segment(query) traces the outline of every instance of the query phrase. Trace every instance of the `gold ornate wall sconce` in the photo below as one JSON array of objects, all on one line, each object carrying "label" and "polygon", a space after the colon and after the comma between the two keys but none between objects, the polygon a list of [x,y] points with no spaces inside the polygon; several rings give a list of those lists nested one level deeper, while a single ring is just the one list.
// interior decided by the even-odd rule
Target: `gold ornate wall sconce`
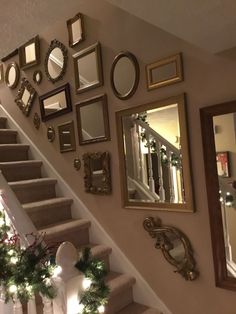
[{"label": "gold ornate wall sconce", "polygon": [[193,250],[191,246],[190,242],[186,235],[176,228],[171,226],[163,226],[159,218],[155,219],[152,217],[148,217],[144,219],[143,226],[152,238],[156,238],[155,248],[160,249],[167,261],[171,264],[176,267],[175,271],[182,275],[186,280],[193,281],[200,275],[196,268],[196,264],[195,260],[193,256]]}]

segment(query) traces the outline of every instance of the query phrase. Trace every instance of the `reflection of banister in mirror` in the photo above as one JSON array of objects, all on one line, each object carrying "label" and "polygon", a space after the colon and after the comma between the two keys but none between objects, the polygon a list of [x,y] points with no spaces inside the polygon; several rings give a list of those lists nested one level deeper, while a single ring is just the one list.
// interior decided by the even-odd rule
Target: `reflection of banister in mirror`
[{"label": "reflection of banister in mirror", "polygon": [[148,217],[144,219],[143,225],[144,229],[149,233],[152,238],[156,238],[155,248],[161,249],[164,256],[169,263],[173,265],[177,268],[176,272],[180,273],[185,279],[190,281],[194,280],[198,277],[199,273],[196,269],[196,264],[193,255],[193,251],[190,243],[187,237],[181,231],[176,228],[169,226],[163,226],[158,218],[156,220],[152,217]]},{"label": "reflection of banister in mirror", "polygon": [[193,205],[189,163],[187,132],[183,95],[163,100],[117,112],[117,122],[119,143],[120,161],[122,172],[122,182],[124,201],[125,207],[166,209],[188,211],[193,211]]},{"label": "reflection of banister in mirror", "polygon": [[212,243],[214,261],[216,285],[227,289],[236,290],[236,234],[235,230],[236,210],[236,165],[235,158],[236,154],[235,139],[236,121],[235,117],[236,107],[236,101],[225,103],[203,108],[201,110],[202,136],[204,149],[205,169],[207,188],[209,211],[211,229]]}]

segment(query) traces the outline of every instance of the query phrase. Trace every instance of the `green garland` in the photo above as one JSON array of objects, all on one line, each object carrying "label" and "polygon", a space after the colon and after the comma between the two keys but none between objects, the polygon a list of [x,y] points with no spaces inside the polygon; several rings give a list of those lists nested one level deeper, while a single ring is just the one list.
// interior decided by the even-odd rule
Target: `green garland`
[{"label": "green garland", "polygon": [[80,303],[83,307],[82,314],[95,314],[99,313],[99,307],[104,306],[108,301],[109,291],[110,293],[109,287],[105,283],[104,279],[107,274],[107,271],[104,262],[98,259],[91,256],[91,249],[87,247],[83,251],[80,259],[75,265],[76,268],[83,273],[86,278],[91,280],[91,284],[82,294],[80,299]]}]

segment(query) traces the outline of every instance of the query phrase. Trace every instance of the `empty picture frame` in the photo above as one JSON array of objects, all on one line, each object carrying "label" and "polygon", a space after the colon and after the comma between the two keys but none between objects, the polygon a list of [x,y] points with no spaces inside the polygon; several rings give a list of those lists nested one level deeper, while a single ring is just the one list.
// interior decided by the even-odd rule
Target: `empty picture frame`
[{"label": "empty picture frame", "polygon": [[107,101],[106,95],[100,95],[102,96],[97,96],[79,103],[76,106],[77,121],[79,141],[80,145],[83,145],[98,142],[106,141],[110,140],[109,119]]},{"label": "empty picture frame", "polygon": [[84,31],[83,20],[83,16],[81,13],[77,13],[74,17],[68,20],[67,19],[67,24],[69,40],[69,46],[72,47],[76,46],[80,42],[84,40]]},{"label": "empty picture frame", "polygon": [[179,52],[179,54],[174,55],[164,59],[162,59],[146,66],[147,88],[148,90],[152,90],[158,88],[180,82],[183,80],[182,61],[182,56]]},{"label": "empty picture frame", "polygon": [[71,151],[75,151],[76,149],[75,135],[74,128],[74,122],[72,121],[68,121],[70,122],[67,122],[58,126],[59,139],[60,147],[60,151],[61,153]]},{"label": "empty picture frame", "polygon": [[81,93],[86,91],[103,85],[102,57],[101,56],[101,47],[99,43],[97,43],[73,55],[74,65],[75,78],[75,82],[76,92]]},{"label": "empty picture frame", "polygon": [[19,51],[19,60],[20,68],[22,69],[26,69],[36,65],[40,63],[40,45],[39,36],[37,35],[19,48],[18,53]]}]

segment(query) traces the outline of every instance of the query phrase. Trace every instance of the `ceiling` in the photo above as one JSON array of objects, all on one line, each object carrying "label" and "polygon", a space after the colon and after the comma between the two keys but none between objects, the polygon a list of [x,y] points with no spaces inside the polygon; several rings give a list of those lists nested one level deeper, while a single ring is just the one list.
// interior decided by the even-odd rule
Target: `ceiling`
[{"label": "ceiling", "polygon": [[[110,3],[184,40],[212,53],[217,53],[234,48],[236,45],[236,0],[144,0],[105,0]],[[17,47],[42,31],[42,27],[47,28],[61,19],[65,19],[65,15],[69,8],[74,7],[78,12],[79,4],[87,0],[21,0],[19,6],[19,0],[0,0],[0,57],[7,55]]]}]

